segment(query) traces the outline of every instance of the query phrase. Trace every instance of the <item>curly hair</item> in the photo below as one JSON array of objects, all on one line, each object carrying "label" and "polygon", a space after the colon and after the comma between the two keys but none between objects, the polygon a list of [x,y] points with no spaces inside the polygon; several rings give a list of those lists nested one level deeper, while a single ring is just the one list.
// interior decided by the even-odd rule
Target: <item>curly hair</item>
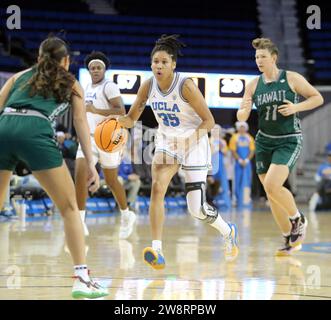
[{"label": "curly hair", "polygon": [[36,71],[27,84],[31,85],[30,96],[40,95],[46,98],[54,97],[57,103],[69,102],[73,93],[79,95],[73,91],[73,86],[76,80],[74,75],[63,68],[60,64],[62,58],[69,55],[69,49],[66,43],[60,38],[54,36],[50,36],[40,44],[38,62],[34,67]]},{"label": "curly hair", "polygon": [[177,34],[169,35],[163,34],[155,43],[155,45],[151,53],[151,59],[157,51],[164,51],[168,53],[172,58],[173,61],[177,61],[177,57],[179,56],[183,56],[180,49],[187,46],[182,42],[177,39],[181,36]]},{"label": "curly hair", "polygon": [[105,69],[108,69],[110,65],[110,61],[104,53],[99,51],[93,51],[85,58],[84,63],[87,69],[88,69],[89,63],[93,60],[97,59],[103,61],[105,65]]}]

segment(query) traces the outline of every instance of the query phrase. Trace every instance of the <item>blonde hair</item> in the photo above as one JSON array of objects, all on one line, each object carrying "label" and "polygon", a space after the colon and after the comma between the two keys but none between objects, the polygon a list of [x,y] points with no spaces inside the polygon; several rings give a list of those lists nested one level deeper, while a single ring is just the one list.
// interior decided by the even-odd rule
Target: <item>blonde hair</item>
[{"label": "blonde hair", "polygon": [[259,49],[267,49],[270,53],[271,55],[276,54],[278,57],[279,55],[279,51],[276,45],[268,38],[257,38],[252,41],[252,45],[254,49],[258,50]]}]

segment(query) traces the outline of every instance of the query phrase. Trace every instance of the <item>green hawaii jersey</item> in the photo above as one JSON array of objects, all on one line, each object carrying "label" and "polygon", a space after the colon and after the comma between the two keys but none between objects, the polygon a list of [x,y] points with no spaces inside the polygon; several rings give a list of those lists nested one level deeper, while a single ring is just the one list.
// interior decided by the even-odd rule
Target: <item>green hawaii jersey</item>
[{"label": "green hawaii jersey", "polygon": [[29,94],[30,90],[30,86],[28,82],[35,72],[34,67],[32,69],[26,72],[17,79],[13,85],[10,92],[9,91],[9,96],[6,102],[5,107],[10,107],[18,109],[29,109],[39,111],[50,119],[50,121],[54,121],[56,117],[61,116],[67,109],[70,103],[57,103],[55,98],[51,97],[46,100],[43,96],[37,95],[30,97]]},{"label": "green hawaii jersey", "polygon": [[278,107],[283,104],[284,99],[291,101],[293,103],[297,103],[298,99],[297,94],[293,92],[288,83],[286,72],[285,70],[280,70],[279,76],[277,80],[270,83],[266,83],[263,75],[260,76],[258,82],[253,98],[253,102],[254,102],[258,112],[258,116],[259,128],[263,133],[276,136],[297,133],[301,133],[301,128],[300,121],[296,114],[285,117],[278,112]]}]

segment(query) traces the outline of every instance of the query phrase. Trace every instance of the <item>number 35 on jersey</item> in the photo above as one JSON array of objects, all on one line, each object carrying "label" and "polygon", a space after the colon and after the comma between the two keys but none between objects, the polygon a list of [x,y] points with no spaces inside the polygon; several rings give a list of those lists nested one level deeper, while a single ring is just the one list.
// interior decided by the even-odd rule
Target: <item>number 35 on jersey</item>
[{"label": "number 35 on jersey", "polygon": [[180,125],[180,121],[176,114],[180,112],[180,110],[177,104],[175,102],[172,106],[166,102],[152,102],[151,106],[154,111],[156,111],[157,116],[162,119],[164,125],[167,126],[176,127]]}]

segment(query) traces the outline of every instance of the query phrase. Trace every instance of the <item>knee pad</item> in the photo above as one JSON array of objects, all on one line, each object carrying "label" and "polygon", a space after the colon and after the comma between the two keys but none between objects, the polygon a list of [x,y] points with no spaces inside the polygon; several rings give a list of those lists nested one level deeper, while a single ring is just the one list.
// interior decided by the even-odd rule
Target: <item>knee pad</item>
[{"label": "knee pad", "polygon": [[218,212],[217,208],[214,207],[210,205],[206,202],[205,202],[201,208],[201,211],[204,216],[204,217],[203,221],[209,224],[213,224],[216,220],[218,216]]},{"label": "knee pad", "polygon": [[206,201],[205,191],[206,187],[206,183],[204,181],[200,182],[185,183],[185,189],[187,200],[188,210],[192,216],[209,224],[212,224],[217,218],[218,214],[218,210],[214,207],[208,204]]}]

